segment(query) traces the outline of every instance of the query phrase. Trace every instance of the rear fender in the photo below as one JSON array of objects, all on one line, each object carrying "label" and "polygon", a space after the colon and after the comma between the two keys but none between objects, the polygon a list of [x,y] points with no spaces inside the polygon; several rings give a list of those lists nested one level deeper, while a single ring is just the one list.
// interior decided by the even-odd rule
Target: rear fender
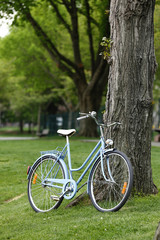
[{"label": "rear fender", "polygon": [[62,166],[64,170],[65,178],[69,178],[69,176],[68,172],[67,167],[63,159],[59,158],[57,158],[57,155],[53,154],[45,154],[41,156],[33,163],[34,164],[30,167],[27,178],[29,179],[32,173],[32,169],[34,169],[37,164],[41,161],[42,157],[51,157],[51,156],[55,158],[55,160],[56,158],[58,162],[59,161]]}]

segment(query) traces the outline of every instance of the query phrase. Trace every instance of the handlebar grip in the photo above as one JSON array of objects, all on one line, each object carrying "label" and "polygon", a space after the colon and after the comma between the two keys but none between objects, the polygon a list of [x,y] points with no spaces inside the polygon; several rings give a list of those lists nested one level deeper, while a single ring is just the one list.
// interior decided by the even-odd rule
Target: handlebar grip
[{"label": "handlebar grip", "polygon": [[78,116],[77,121],[80,121],[81,120],[89,117],[87,114],[86,116],[79,117]]}]

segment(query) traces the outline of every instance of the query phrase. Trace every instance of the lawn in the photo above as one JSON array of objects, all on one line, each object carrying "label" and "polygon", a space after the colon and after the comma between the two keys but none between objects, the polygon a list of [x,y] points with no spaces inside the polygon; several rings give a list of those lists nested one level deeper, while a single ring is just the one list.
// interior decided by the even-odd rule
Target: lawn
[{"label": "lawn", "polygon": [[[1,172],[0,177],[0,202],[1,204],[0,209],[1,217],[0,239],[26,240],[30,239],[39,240],[47,240],[51,239],[60,240],[78,240],[82,239],[101,240],[152,240],[157,226],[160,219],[160,194],[144,197],[135,197],[130,199],[121,210],[115,213],[102,213],[97,211],[90,203],[87,199],[76,206],[69,208],[66,207],[70,201],[64,200],[61,206],[57,210],[43,214],[34,212],[29,204],[27,196],[27,166],[32,164],[39,156],[41,150],[49,150],[53,149],[57,146],[63,146],[65,142],[63,138],[44,138],[37,140],[15,141],[0,141],[0,168]],[[81,158],[86,156],[86,152],[90,151],[96,143],[90,142],[82,142],[81,139],[71,137],[71,148],[73,167],[79,166],[82,162]],[[160,173],[160,163],[159,159],[160,153],[160,147],[152,147],[152,166],[154,182],[160,191],[159,171]]]}]

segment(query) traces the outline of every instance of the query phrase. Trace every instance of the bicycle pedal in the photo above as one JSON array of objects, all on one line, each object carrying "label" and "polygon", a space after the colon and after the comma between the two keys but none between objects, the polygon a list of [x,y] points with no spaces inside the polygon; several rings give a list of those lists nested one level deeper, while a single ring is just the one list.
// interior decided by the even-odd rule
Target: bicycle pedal
[{"label": "bicycle pedal", "polygon": [[58,196],[52,195],[50,196],[52,200],[57,201],[59,201],[60,198]]}]

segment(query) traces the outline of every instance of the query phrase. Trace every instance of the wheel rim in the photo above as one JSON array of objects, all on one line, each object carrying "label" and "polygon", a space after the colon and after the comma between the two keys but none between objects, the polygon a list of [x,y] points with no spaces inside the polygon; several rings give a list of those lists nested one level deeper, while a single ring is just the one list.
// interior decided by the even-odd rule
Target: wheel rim
[{"label": "wheel rim", "polygon": [[[34,210],[38,212],[47,212],[54,208],[58,207],[63,198],[59,198],[62,194],[62,186],[59,185],[60,188],[51,187],[47,186],[43,183],[42,182],[53,165],[55,161],[55,159],[51,158],[47,158],[40,161],[35,170],[32,174],[29,181],[29,186],[28,190],[29,200]],[[64,177],[64,172],[62,167],[59,162],[57,162],[54,167],[54,168],[50,174],[49,174],[48,178],[52,178],[55,177],[63,179]]]},{"label": "wheel rim", "polygon": [[105,161],[103,161],[104,165],[104,169],[106,177],[109,181],[110,178],[109,172],[106,164],[107,160],[106,160],[108,158],[111,173],[113,178],[115,182],[110,181],[107,182],[104,178],[101,169],[101,161],[98,162],[93,172],[91,182],[91,189],[92,201],[94,205],[98,210],[103,211],[115,211],[119,209],[126,201],[128,197],[129,192],[130,180],[130,173],[128,165],[124,157],[118,154],[114,153],[110,154],[108,154],[107,158],[105,157]]}]

